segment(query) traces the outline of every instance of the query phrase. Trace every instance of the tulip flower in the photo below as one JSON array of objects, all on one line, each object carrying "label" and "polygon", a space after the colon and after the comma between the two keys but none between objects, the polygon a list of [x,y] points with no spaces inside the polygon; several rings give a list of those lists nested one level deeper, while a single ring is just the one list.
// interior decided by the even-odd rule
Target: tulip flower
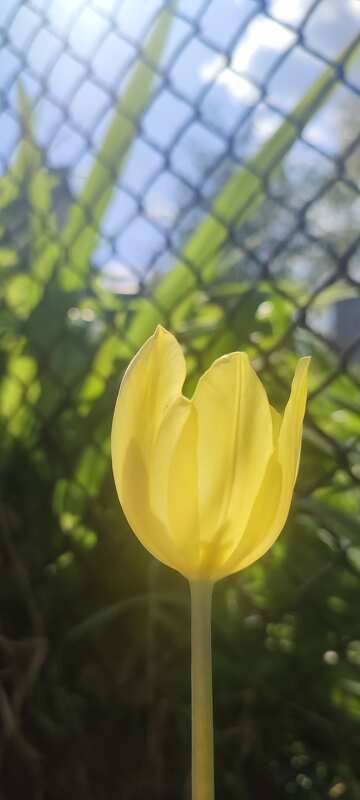
[{"label": "tulip flower", "polygon": [[159,325],[153,336],[148,339],[129,365],[120,387],[114,415],[111,441],[114,476],[119,499],[130,526],[138,538],[154,557],[183,574],[190,581],[192,621],[192,774],[193,800],[213,800],[213,756],[210,615],[212,586],[217,580],[247,567],[266,553],[278,537],[287,519],[299,465],[303,418],[306,405],[308,358],[299,359],[288,402],[282,416],[270,404],[264,389],[245,352],[235,352],[217,359],[200,379],[191,400],[184,396],[182,390],[186,374],[185,359],[176,338]]}]

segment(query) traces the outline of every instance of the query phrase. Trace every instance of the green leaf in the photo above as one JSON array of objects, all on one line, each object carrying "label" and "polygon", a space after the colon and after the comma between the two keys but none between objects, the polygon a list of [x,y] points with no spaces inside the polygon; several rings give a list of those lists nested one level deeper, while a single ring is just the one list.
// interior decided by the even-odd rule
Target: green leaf
[{"label": "green leaf", "polygon": [[354,518],[354,514],[347,513],[333,504],[329,504],[315,497],[309,497],[298,502],[298,508],[317,520],[318,523],[326,528],[337,537],[342,539],[360,542],[360,523]]},{"label": "green leaf", "polygon": [[152,592],[128,598],[108,607],[94,613],[88,618],[70,630],[65,639],[65,646],[72,645],[75,641],[105,625],[111,623],[123,614],[127,614],[133,609],[145,607],[152,601],[162,605],[164,604],[173,607],[183,609],[184,603],[173,594],[169,594]]},{"label": "green leaf", "polygon": [[18,148],[15,161],[9,171],[13,180],[15,185],[22,186],[26,186],[29,176],[33,175],[41,168],[42,162],[42,157],[41,152],[36,142],[35,131],[35,120],[31,102],[21,81],[19,81],[17,87],[18,113],[22,134]]},{"label": "green leaf", "polygon": [[17,262],[17,255],[16,251],[7,247],[0,247],[0,267],[5,267],[5,268],[14,266]]},{"label": "green leaf", "polygon": [[318,310],[346,299],[356,298],[360,295],[356,287],[349,284],[344,280],[340,280],[324,289],[319,293],[312,304],[312,308]]},{"label": "green leaf", "polygon": [[15,316],[25,320],[33,306],[37,301],[40,295],[40,286],[32,276],[25,274],[18,274],[10,278],[5,288],[4,295],[7,305]]}]

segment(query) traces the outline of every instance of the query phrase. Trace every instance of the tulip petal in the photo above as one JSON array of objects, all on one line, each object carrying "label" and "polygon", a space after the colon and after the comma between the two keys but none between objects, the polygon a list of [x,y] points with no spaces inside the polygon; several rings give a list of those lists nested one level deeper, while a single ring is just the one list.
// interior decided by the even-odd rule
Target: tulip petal
[{"label": "tulip petal", "polygon": [[222,577],[243,569],[264,555],[274,542],[282,530],[276,523],[282,488],[282,471],[276,453],[274,453],[268,464],[262,484],[255,502],[245,531],[238,544],[228,558],[224,560],[223,565],[219,568],[218,577]]},{"label": "tulip petal", "polygon": [[[263,479],[267,465],[273,449],[273,428],[269,403],[264,389],[245,353],[234,353],[218,359],[200,380],[194,394],[193,402],[198,414],[198,459],[199,481],[199,507],[201,540],[204,547],[203,560],[208,562],[208,570],[213,569],[218,557],[222,560],[224,550],[242,535]],[[226,530],[231,543],[223,539]]]},{"label": "tulip petal", "polygon": [[308,385],[308,371],[311,359],[307,356],[299,360],[292,383],[290,396],[284,412],[279,435],[278,448],[278,457],[283,477],[278,509],[273,525],[273,531],[269,530],[270,543],[264,552],[271,546],[280,533],[286,521],[288,516],[300,462],[303,422],[306,405]]},{"label": "tulip petal", "polygon": [[310,361],[310,357],[305,357],[300,359],[297,365],[292,385],[291,392],[283,417],[279,438],[279,459],[286,477],[288,493],[292,494],[298,471],[299,465],[301,446],[302,429],[307,397],[307,378]]},{"label": "tulip petal", "polygon": [[115,409],[111,437],[111,446],[114,477],[119,498],[125,514],[135,533],[145,546],[161,560],[168,564],[173,554],[173,548],[168,546],[166,533],[151,504],[150,489],[150,477],[153,466],[153,454],[154,446],[160,426],[169,408],[180,395],[185,376],[185,363],[182,351],[175,337],[159,326],[153,336],[145,343],[131,363],[125,374],[121,384]]},{"label": "tulip petal", "polygon": [[232,554],[223,565],[221,575],[226,575],[245,568],[258,559],[268,551],[280,534],[288,516],[300,459],[302,429],[307,393],[307,375],[310,359],[302,358],[298,363],[293,380],[291,392],[282,420],[278,440],[278,446],[270,460],[262,485],[255,503],[244,535]]},{"label": "tulip petal", "polygon": [[168,530],[174,546],[186,561],[186,576],[190,577],[196,570],[199,558],[198,493],[197,438],[197,415],[194,405],[184,397],[180,397],[169,410],[161,426],[155,447],[154,457],[154,467],[152,475],[152,490],[153,504]]},{"label": "tulip petal", "polygon": [[282,421],[282,416],[274,407],[270,405],[270,409],[272,421],[273,431],[273,446],[276,447],[278,442]]},{"label": "tulip petal", "polygon": [[179,557],[170,539],[166,528],[158,517],[153,513],[149,492],[149,475],[143,460],[141,452],[134,439],[127,448],[124,462],[123,477],[121,485],[123,510],[132,529],[139,540],[153,556],[167,565],[175,569],[179,569]]}]

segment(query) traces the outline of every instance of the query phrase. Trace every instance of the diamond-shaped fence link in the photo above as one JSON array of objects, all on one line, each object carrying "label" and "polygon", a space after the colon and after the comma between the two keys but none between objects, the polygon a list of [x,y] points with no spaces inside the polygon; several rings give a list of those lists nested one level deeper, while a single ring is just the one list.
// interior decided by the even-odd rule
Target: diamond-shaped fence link
[{"label": "diamond-shaped fence link", "polygon": [[[65,742],[67,726],[86,716],[71,698],[76,674],[64,680],[65,644],[95,631],[94,660],[107,672],[97,649],[105,627],[121,614],[118,601],[149,606],[147,696],[137,701],[136,720],[141,727],[149,707],[147,760],[140,776],[111,784],[126,797],[180,797],[159,754],[170,713],[159,691],[153,628],[164,623],[155,600],[162,577],[151,578],[148,593],[143,594],[153,567],[128,534],[115,498],[109,460],[109,432],[117,388],[130,358],[160,322],[175,332],[184,347],[188,364],[188,392],[215,357],[236,349],[247,350],[266,384],[275,406],[283,407],[298,355],[313,355],[302,468],[288,534],[265,563],[236,584],[251,628],[270,651],[278,648],[280,626],[290,629],[306,594],[318,587],[323,599],[315,607],[346,615],[343,629],[327,619],[319,635],[326,665],[357,649],[359,624],[343,610],[356,596],[360,564],[360,273],[359,262],[360,156],[360,0],[186,0],[139,3],[121,0],[5,0],[0,7],[0,368],[0,407],[2,447],[1,546],[4,567],[0,720],[4,733],[3,754],[12,741],[20,768],[19,797],[30,773],[38,797],[61,797],[66,786],[50,756],[49,775],[41,765],[45,728]],[[354,763],[329,747],[334,764],[323,769],[324,754],[307,755],[295,723],[293,739],[263,761],[263,783],[253,778],[262,757],[250,738],[240,753],[246,768],[241,786],[242,796],[301,796],[305,788],[313,798],[360,792]],[[106,706],[111,700],[88,667],[89,653],[80,656],[83,680],[74,691]],[[354,675],[345,675],[346,685],[332,687],[336,714],[358,715]],[[66,756],[78,790],[86,793],[92,769],[90,747],[82,752],[83,772]],[[132,669],[140,676],[141,645],[137,655],[124,657],[118,692],[131,685]],[[229,760],[223,791],[235,798],[237,766]],[[289,577],[288,592],[276,589],[278,561]],[[326,607],[328,570],[340,576]],[[258,587],[269,569],[268,608]],[[11,764],[3,786],[17,786]],[[60,712],[59,685],[71,712]],[[151,753],[151,731],[157,730],[158,753]],[[101,797],[100,788],[85,796]]]}]

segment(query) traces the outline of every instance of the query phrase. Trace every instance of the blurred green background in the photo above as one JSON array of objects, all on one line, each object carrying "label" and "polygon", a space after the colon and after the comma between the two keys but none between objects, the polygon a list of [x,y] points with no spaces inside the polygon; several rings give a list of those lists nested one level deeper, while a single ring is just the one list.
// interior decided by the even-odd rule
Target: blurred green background
[{"label": "blurred green background", "polygon": [[360,168],[360,3],[298,0],[291,5],[279,0],[152,1],[143,9],[131,1],[6,0],[0,11],[2,41],[0,88],[0,414],[1,436],[0,544],[0,800],[103,800],[177,800],[189,798],[190,740],[189,596],[185,580],[151,559],[128,529],[115,495],[109,456],[109,433],[118,386],[129,360],[159,321],[177,334],[188,361],[188,393],[214,357],[246,348],[279,411],[284,407],[298,356],[313,355],[300,477],[286,530],[270,554],[243,573],[220,582],[215,588],[213,633],[217,796],[222,800],[360,798],[360,285],[359,250]]}]

